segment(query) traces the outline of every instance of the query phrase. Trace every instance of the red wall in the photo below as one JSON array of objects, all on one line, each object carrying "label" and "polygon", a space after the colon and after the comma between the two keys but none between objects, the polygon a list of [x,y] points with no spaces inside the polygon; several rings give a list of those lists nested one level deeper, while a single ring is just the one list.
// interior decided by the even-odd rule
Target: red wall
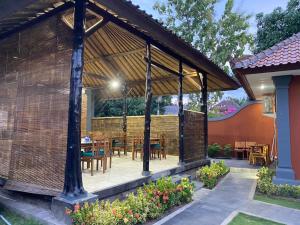
[{"label": "red wall", "polygon": [[300,76],[294,76],[292,81],[290,85],[289,94],[289,104],[290,108],[289,111],[290,116],[291,146],[291,150],[292,164],[296,174],[296,179],[300,179],[300,162],[299,164],[300,156]]},{"label": "red wall", "polygon": [[274,132],[274,119],[263,115],[263,107],[261,103],[255,103],[247,106],[230,118],[218,121],[208,121],[208,140],[209,144],[216,143],[223,145],[228,144],[234,145],[234,141],[254,141],[261,144],[268,144],[271,146],[273,138]]}]

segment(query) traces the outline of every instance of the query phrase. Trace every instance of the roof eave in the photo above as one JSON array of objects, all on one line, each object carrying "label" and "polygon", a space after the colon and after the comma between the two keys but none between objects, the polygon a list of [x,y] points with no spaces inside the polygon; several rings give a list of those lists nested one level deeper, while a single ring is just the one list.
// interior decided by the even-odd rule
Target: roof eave
[{"label": "roof eave", "polygon": [[231,77],[215,64],[204,56],[204,55],[187,43],[180,39],[174,34],[168,31],[162,27],[163,26],[146,14],[144,14],[131,4],[127,1],[123,0],[97,0],[95,1],[107,8],[112,10],[117,14],[119,18],[126,18],[129,22],[138,26],[141,30],[148,31],[151,27],[151,36],[145,32],[143,33],[155,41],[171,51],[177,54],[178,56],[183,58],[199,69],[211,75],[219,79],[223,80],[229,87],[223,89],[237,89],[240,87],[238,83],[231,78]]}]

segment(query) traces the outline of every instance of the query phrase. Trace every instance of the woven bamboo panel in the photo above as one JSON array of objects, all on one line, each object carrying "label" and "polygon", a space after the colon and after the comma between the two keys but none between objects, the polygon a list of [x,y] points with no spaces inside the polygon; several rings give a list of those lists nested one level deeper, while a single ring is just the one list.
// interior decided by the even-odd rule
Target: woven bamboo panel
[{"label": "woven bamboo panel", "polygon": [[33,27],[2,41],[0,45],[0,139],[0,176],[8,178],[8,188],[15,190],[22,186],[35,186],[33,190],[27,189],[26,192],[34,192],[40,187],[47,194],[48,190],[61,191],[63,186],[67,136],[68,107],[71,54],[71,34],[57,16],[52,18]]},{"label": "woven bamboo panel", "polygon": [[[165,134],[166,142],[166,150],[168,154],[174,155],[178,155],[178,116],[172,116],[166,115],[160,116],[152,115],[151,118],[151,135],[156,136],[156,135]],[[92,122],[92,130],[97,132],[101,132],[107,135],[112,136],[122,134],[122,117],[105,117],[101,118],[94,118]],[[129,146],[131,146],[133,137],[144,136],[144,116],[127,116],[127,134],[128,138]]]},{"label": "woven bamboo panel", "polygon": [[196,112],[188,111],[184,111],[184,148],[185,149],[184,160],[186,162],[190,162],[205,158],[204,143],[204,115],[205,114]]}]

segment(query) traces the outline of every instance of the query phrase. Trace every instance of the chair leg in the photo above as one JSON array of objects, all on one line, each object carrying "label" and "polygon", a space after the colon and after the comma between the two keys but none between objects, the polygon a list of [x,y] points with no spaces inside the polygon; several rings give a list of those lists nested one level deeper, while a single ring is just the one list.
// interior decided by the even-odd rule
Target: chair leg
[{"label": "chair leg", "polygon": [[93,159],[91,159],[91,176],[93,176]]},{"label": "chair leg", "polygon": [[99,160],[97,158],[96,163],[96,168],[98,172],[99,169]]},{"label": "chair leg", "polygon": [[110,154],[110,169],[112,165],[112,156]]}]

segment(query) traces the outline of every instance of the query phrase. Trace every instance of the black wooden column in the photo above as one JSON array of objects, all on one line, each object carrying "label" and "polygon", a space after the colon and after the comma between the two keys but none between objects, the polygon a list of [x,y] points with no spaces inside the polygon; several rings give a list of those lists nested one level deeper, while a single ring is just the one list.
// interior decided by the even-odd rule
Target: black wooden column
[{"label": "black wooden column", "polygon": [[179,163],[182,164],[184,163],[184,119],[183,100],[183,73],[182,62],[180,59],[179,66],[179,73],[178,97],[178,104],[179,110],[178,114],[179,118]]},{"label": "black wooden column", "polygon": [[203,81],[202,98],[202,111],[204,114],[204,145],[206,159],[208,156],[208,121],[207,104],[208,95],[207,90],[207,74],[205,73],[203,73]]},{"label": "black wooden column", "polygon": [[124,144],[124,149],[126,155],[127,153],[127,111],[128,113],[127,104],[127,96],[128,92],[127,88],[127,84],[124,84],[122,92],[123,92],[123,124],[122,129],[123,127]]},{"label": "black wooden column", "polygon": [[151,118],[151,108],[152,94],[151,73],[151,46],[150,42],[147,41],[146,46],[146,56],[148,59],[146,73],[146,78],[145,99],[145,115],[144,134],[144,138],[143,153],[144,151],[143,158],[143,175],[147,176],[148,175],[150,174],[149,168],[150,152],[150,138]]},{"label": "black wooden column", "polygon": [[81,111],[82,89],[82,79],[84,59],[84,46],[85,22],[86,0],[76,0],[75,3],[74,22],[73,41],[73,48],[71,69],[70,88],[69,104],[68,125],[67,148],[67,155],[65,169],[65,173],[64,188],[63,193],[65,197],[70,198],[79,197],[77,196],[85,195],[86,193],[83,187],[82,180],[82,176],[80,162],[81,126]]}]

